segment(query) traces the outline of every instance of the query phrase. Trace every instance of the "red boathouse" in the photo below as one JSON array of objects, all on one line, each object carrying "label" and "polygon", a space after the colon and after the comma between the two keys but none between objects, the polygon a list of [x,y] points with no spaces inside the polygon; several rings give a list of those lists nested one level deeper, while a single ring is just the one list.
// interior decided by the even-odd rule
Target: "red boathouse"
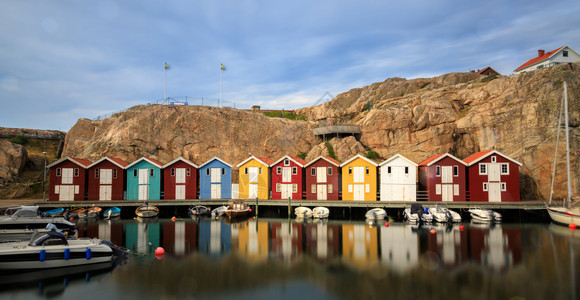
[{"label": "red boathouse", "polygon": [[419,178],[419,191],[427,191],[428,201],[442,201],[446,202],[457,201],[466,201],[466,163],[451,154],[447,153],[433,156],[418,164]]},{"label": "red boathouse", "polygon": [[113,158],[105,157],[87,166],[88,178],[88,196],[87,200],[93,201],[96,200],[100,201],[123,200],[124,196],[124,186],[125,180],[124,171],[128,164],[128,163],[118,158]]},{"label": "red boathouse", "polygon": [[197,185],[198,187],[197,176],[198,166],[184,158],[180,157],[163,166],[164,199],[169,200],[174,200],[197,199]]},{"label": "red boathouse", "polygon": [[305,178],[306,200],[339,200],[339,189],[341,185],[340,178],[341,180],[340,172],[341,170],[339,162],[327,156],[320,156],[309,162],[305,167]]},{"label": "red boathouse", "polygon": [[303,169],[307,162],[299,158],[286,155],[270,165],[271,173],[271,179],[272,199],[302,199],[303,183]]},{"label": "red boathouse", "polygon": [[92,162],[92,161],[85,159],[66,157],[54,162],[48,166],[49,170],[49,201],[81,201],[85,200],[86,182],[86,169]]},{"label": "red boathouse", "polygon": [[462,160],[468,165],[468,188],[470,195],[470,201],[491,202],[516,202],[520,200],[519,168],[522,164],[495,150],[489,150],[476,153]]}]

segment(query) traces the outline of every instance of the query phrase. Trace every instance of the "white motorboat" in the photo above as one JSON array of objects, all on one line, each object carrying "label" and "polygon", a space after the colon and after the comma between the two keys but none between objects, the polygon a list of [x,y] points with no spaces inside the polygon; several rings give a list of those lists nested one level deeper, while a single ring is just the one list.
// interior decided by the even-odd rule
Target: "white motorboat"
[{"label": "white motorboat", "polygon": [[31,233],[32,230],[44,230],[49,223],[54,224],[59,230],[71,231],[75,229],[75,224],[62,217],[43,217],[38,208],[38,206],[21,206],[9,208],[5,211],[5,215],[0,216],[0,232],[7,234],[12,233],[20,234],[24,232]]},{"label": "white motorboat", "polygon": [[[567,84],[565,81],[563,88],[564,90],[561,105],[560,114],[558,120],[558,127],[556,144],[555,149],[555,155],[552,176],[551,193],[549,203],[546,207],[550,217],[555,223],[571,226],[572,223],[576,226],[580,226],[580,203],[572,201],[573,197],[573,193],[571,179],[569,131],[568,108],[568,99]],[[554,180],[556,172],[558,148],[560,133],[560,129],[562,126],[562,114],[564,118],[563,124],[565,132],[566,162],[566,176],[567,180],[566,191],[566,196],[563,202],[563,206],[552,206],[552,199],[554,192]]]},{"label": "white motorboat", "polygon": [[412,204],[410,208],[406,208],[403,213],[404,214],[404,218],[409,222],[414,224],[420,222],[429,223],[433,221],[433,217],[429,212],[425,210],[421,204],[415,203],[416,204]]},{"label": "white motorboat", "polygon": [[368,210],[365,214],[365,218],[368,220],[383,220],[387,218],[387,213],[384,209],[380,208],[375,208]]},{"label": "white motorboat", "polygon": [[433,206],[435,207],[431,207],[428,209],[429,213],[433,216],[434,221],[441,223],[444,223],[448,221],[448,217],[445,210],[438,206]]},{"label": "white motorboat", "polygon": [[77,266],[108,262],[112,261],[113,255],[113,247],[115,247],[112,243],[98,239],[72,239],[68,240],[63,234],[55,231],[34,234],[30,240],[31,241],[0,243],[0,269],[2,272],[11,271],[19,271],[39,269],[46,269]]},{"label": "white motorboat", "polygon": [[456,212],[452,210],[448,209],[446,204],[438,204],[434,207],[429,208],[429,212],[433,217],[436,222],[444,223],[447,222],[457,223],[462,221],[461,216]]},{"label": "white motorboat", "polygon": [[476,208],[472,208],[467,211],[469,212],[472,219],[472,221],[476,222],[487,223],[496,222],[500,222],[502,221],[502,217],[500,213],[488,209]]},{"label": "white motorboat", "polygon": [[325,207],[316,207],[312,210],[312,214],[313,218],[321,219],[328,218],[329,216],[329,209]]},{"label": "white motorboat", "polygon": [[190,216],[196,216],[207,215],[211,213],[210,209],[205,206],[197,205],[189,209],[189,211],[188,211]]},{"label": "white motorboat", "polygon": [[419,222],[420,220],[419,214],[415,213],[411,213],[411,208],[405,208],[403,213],[404,215],[405,220],[412,224],[415,224]]},{"label": "white motorboat", "polygon": [[137,207],[137,208],[135,212],[138,217],[145,218],[155,217],[159,214],[159,209],[155,206],[147,204]]},{"label": "white motorboat", "polygon": [[294,213],[295,211],[296,218],[312,218],[313,214],[311,209],[307,207],[303,207],[301,206],[296,208],[295,209]]},{"label": "white motorboat", "polygon": [[221,206],[216,208],[211,211],[211,217],[216,218],[221,217],[227,209],[227,206]]}]

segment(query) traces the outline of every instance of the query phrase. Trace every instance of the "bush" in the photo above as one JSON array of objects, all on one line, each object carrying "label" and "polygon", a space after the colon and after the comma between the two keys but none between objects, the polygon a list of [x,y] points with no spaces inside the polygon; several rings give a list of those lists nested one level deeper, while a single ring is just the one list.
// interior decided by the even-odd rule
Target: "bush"
[{"label": "bush", "polygon": [[7,140],[13,143],[23,145],[23,146],[28,144],[28,138],[25,137],[21,135],[17,135],[17,136],[10,138]]},{"label": "bush", "polygon": [[304,160],[306,158],[307,154],[308,153],[302,152],[301,152],[296,156]]},{"label": "bush", "polygon": [[329,141],[326,141],[325,144],[327,148],[329,154],[329,158],[330,157],[333,159],[337,160],[337,158],[336,158],[334,150],[332,146]]},{"label": "bush", "polygon": [[306,117],[302,115],[297,115],[296,113],[292,112],[273,111],[271,112],[264,112],[263,114],[268,117],[273,117],[284,118],[292,120],[306,120]]},{"label": "bush", "polygon": [[378,158],[378,153],[372,150],[369,150],[366,154],[365,156],[370,159],[373,160],[377,158]]}]

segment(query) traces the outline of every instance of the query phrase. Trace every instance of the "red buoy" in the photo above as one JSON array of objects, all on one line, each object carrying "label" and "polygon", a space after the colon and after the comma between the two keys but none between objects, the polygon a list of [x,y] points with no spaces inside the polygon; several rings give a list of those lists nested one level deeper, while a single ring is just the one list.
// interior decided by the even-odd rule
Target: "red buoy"
[{"label": "red buoy", "polygon": [[436,230],[435,229],[431,229],[430,232],[431,234],[435,234],[436,232]]},{"label": "red buoy", "polygon": [[249,209],[250,214],[252,211],[252,209]]},{"label": "red buoy", "polygon": [[174,222],[176,221],[176,217],[174,216],[170,219]]},{"label": "red buoy", "polygon": [[464,229],[464,225],[460,225],[459,227],[460,231],[463,231]]},{"label": "red buoy", "polygon": [[384,226],[387,227],[389,227],[389,223],[387,222],[385,222]]},{"label": "red buoy", "polygon": [[155,250],[155,255],[164,255],[164,249],[161,247],[157,247]]},{"label": "red buoy", "polygon": [[577,227],[578,226],[574,223],[571,223],[570,222],[569,227],[571,230],[575,230]]}]

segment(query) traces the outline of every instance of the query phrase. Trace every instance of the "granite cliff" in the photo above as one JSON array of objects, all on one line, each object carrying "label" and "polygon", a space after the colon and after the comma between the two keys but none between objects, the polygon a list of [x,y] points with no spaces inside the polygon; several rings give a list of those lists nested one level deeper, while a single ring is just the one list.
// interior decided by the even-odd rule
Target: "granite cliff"
[{"label": "granite cliff", "polygon": [[[63,155],[95,159],[106,155],[125,159],[130,162],[142,156],[153,157],[165,163],[181,156],[200,164],[216,155],[235,166],[251,153],[276,160],[284,155],[308,154],[306,160],[328,153],[326,144],[311,133],[313,128],[329,122],[359,124],[362,133],[359,138],[334,138],[329,142],[341,161],[357,153],[365,153],[370,150],[378,152],[377,162],[399,153],[418,163],[431,155],[448,152],[462,159],[477,151],[495,149],[522,163],[520,178],[523,200],[548,198],[555,142],[555,135],[563,82],[568,81],[572,162],[575,192],[580,190],[579,152],[580,145],[580,64],[567,64],[513,76],[488,77],[471,73],[452,73],[433,78],[408,80],[400,78],[393,78],[361,88],[352,89],[323,104],[297,110],[309,121],[295,121],[279,118],[269,118],[259,113],[234,109],[202,106],[137,106],[103,120],[96,121],[82,119],[67,133]],[[562,186],[564,178],[559,176],[556,182]]]}]

